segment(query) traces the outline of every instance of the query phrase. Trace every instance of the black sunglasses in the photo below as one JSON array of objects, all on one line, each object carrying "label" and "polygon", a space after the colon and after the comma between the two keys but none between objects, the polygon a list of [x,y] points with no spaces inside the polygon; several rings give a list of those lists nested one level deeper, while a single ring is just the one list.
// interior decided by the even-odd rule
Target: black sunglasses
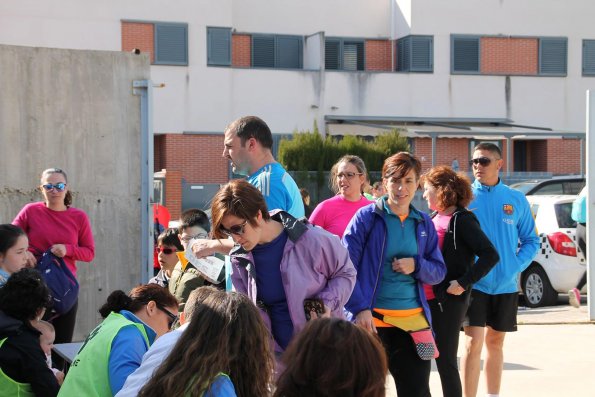
[{"label": "black sunglasses", "polygon": [[156,247],[155,249],[158,254],[162,252],[163,253],[167,255],[169,255],[178,251],[175,249],[170,248]]},{"label": "black sunglasses", "polygon": [[220,228],[221,232],[222,232],[228,236],[235,235],[241,235],[244,233],[244,229],[247,223],[247,220],[242,223],[243,224],[234,225],[227,229],[222,226]]},{"label": "black sunglasses", "polygon": [[477,165],[486,166],[490,164],[492,160],[490,158],[486,157],[478,157],[480,158],[476,158],[469,160],[469,164],[470,166]]},{"label": "black sunglasses", "polygon": [[175,315],[161,305],[157,303],[156,302],[156,307],[167,315],[169,319],[168,323],[168,327],[171,329],[175,322],[176,323],[178,321],[178,317],[179,316]]}]

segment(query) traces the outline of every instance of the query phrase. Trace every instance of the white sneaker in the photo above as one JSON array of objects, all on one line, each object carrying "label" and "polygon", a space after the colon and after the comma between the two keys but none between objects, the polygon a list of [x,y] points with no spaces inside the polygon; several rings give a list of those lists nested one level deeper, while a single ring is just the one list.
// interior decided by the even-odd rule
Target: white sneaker
[{"label": "white sneaker", "polygon": [[575,308],[579,308],[580,306],[580,293],[578,289],[576,287],[568,291],[569,300],[569,304]]}]

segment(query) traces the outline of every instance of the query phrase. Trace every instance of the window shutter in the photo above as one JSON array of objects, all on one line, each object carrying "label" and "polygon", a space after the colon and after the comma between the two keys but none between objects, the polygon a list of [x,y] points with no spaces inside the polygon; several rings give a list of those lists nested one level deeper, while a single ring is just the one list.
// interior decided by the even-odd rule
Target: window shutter
[{"label": "window shutter", "polygon": [[583,75],[595,75],[595,40],[583,40]]},{"label": "window shutter", "polygon": [[411,36],[410,44],[411,48],[410,67],[410,71],[421,72],[433,72],[433,37],[427,36]]},{"label": "window shutter", "polygon": [[343,52],[342,57],[342,69],[351,71],[364,70],[364,42],[360,41],[344,41],[342,48]]},{"label": "window shutter", "polygon": [[252,63],[253,67],[258,67],[275,68],[275,37],[267,35],[252,35]]},{"label": "window shutter", "polygon": [[231,66],[231,28],[221,28],[207,27],[207,65],[214,65]]},{"label": "window shutter", "polygon": [[539,45],[540,46],[539,53],[539,73],[546,75],[567,75],[567,38],[541,38]]},{"label": "window shutter", "polygon": [[155,64],[188,65],[187,24],[171,24],[155,23]]},{"label": "window shutter", "polygon": [[399,39],[397,42],[397,71],[406,72],[410,71],[411,65],[411,56],[410,58],[411,50],[411,37],[410,36]]},{"label": "window shutter", "polygon": [[477,37],[452,37],[451,44],[451,68],[452,72],[473,73],[480,73],[480,68],[479,53],[480,39]]},{"label": "window shutter", "polygon": [[340,40],[334,39],[325,39],[325,69],[333,70],[337,70],[341,68],[339,55],[340,53]]},{"label": "window shutter", "polygon": [[302,37],[298,36],[276,36],[276,58],[275,67],[280,68],[302,68],[302,56],[303,52]]}]

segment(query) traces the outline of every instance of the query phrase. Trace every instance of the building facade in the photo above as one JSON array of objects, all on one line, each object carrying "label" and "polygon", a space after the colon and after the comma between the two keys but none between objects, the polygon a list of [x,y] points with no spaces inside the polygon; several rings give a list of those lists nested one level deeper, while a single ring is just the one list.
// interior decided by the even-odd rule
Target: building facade
[{"label": "building facade", "polygon": [[595,71],[595,35],[590,22],[595,6],[590,0],[578,0],[570,3],[553,0],[502,1],[372,0],[277,1],[257,0],[182,0],[168,3],[156,0],[101,1],[60,0],[42,3],[32,0],[7,0],[0,3],[0,44],[148,53],[153,83],[165,85],[154,90],[155,170],[165,169],[171,179],[166,185],[183,185],[166,191],[165,202],[175,218],[181,208],[197,202],[183,198],[229,180],[228,163],[221,157],[224,127],[235,118],[250,114],[261,116],[277,135],[311,128],[315,121],[323,132],[333,135],[371,135],[398,125],[410,139],[413,150],[422,159],[425,169],[433,164],[450,164],[455,157],[465,171],[473,144],[486,139],[500,144],[507,158],[505,171],[575,174],[584,172],[585,91],[593,86]]}]

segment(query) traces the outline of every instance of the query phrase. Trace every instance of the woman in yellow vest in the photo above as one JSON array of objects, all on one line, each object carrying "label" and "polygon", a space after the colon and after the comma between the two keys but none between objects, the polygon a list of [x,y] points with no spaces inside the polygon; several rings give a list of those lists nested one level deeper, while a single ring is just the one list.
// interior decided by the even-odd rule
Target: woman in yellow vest
[{"label": "woman in yellow vest", "polygon": [[99,311],[104,320],[90,333],[71,366],[58,396],[95,396],[99,397],[115,395],[122,387],[127,377],[140,366],[142,358],[155,339],[169,331],[177,318],[178,303],[175,297],[166,289],[155,284],[148,284],[133,288],[128,295],[119,290],[111,293],[106,302]]},{"label": "woman in yellow vest", "polygon": [[163,397],[167,396],[186,397],[261,397],[270,395],[273,370],[273,361],[270,343],[270,337],[257,308],[245,295],[237,292],[213,291],[194,310],[191,321],[169,355],[155,371],[152,378],[139,392],[138,397]]},{"label": "woman in yellow vest", "polygon": [[59,388],[58,382],[46,363],[46,358],[40,346],[40,332],[31,325],[30,321],[41,318],[50,303],[50,292],[37,270],[26,268],[14,273],[0,290],[0,395],[25,397],[34,396],[47,396],[52,397],[57,395]]}]

